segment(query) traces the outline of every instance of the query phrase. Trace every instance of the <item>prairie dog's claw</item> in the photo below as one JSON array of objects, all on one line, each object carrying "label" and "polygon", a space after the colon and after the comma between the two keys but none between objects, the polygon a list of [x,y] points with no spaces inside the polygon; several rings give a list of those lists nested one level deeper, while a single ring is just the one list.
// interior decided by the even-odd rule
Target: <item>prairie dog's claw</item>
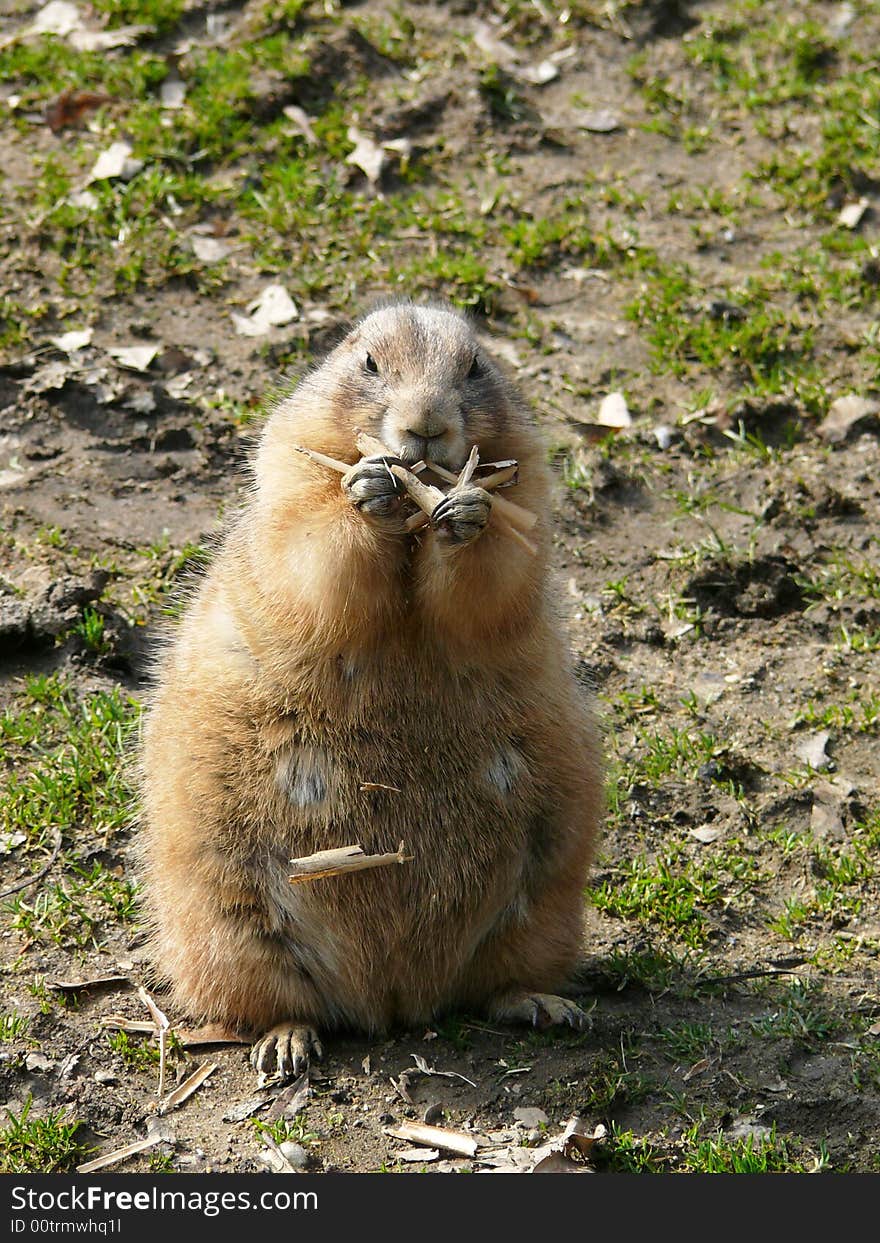
[{"label": "prairie dog's claw", "polygon": [[493,1008],[492,1015],[496,1020],[525,1023],[540,1029],[566,1025],[577,1031],[583,1031],[591,1026],[590,1016],[575,1003],[569,999],[550,994],[524,993],[504,999]]},{"label": "prairie dog's claw", "polygon": [[308,1069],[312,1056],[319,1060],[324,1054],[316,1031],[307,1025],[285,1022],[272,1028],[254,1044],[250,1054],[251,1065],[259,1072],[259,1087],[271,1083],[283,1083],[297,1077]]},{"label": "prairie dog's claw", "polygon": [[378,457],[364,458],[342,476],[341,485],[352,504],[368,517],[381,519],[396,515],[405,494],[403,487],[388,468],[388,462],[397,460]]},{"label": "prairie dog's claw", "polygon": [[469,485],[459,488],[453,488],[431,513],[431,524],[441,536],[456,544],[466,544],[478,537],[486,527],[491,510],[492,502],[490,494],[478,486]]}]

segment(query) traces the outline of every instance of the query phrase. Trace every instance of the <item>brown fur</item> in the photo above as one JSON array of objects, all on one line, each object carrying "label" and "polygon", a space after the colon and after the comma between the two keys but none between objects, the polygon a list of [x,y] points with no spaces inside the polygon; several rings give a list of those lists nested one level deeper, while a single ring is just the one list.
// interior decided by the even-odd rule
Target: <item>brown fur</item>
[{"label": "brown fur", "polygon": [[[561,988],[582,950],[583,893],[600,806],[599,753],[593,725],[569,670],[569,657],[548,600],[549,480],[538,435],[520,401],[480,350],[479,376],[467,376],[477,347],[468,324],[451,310],[396,305],[368,316],[268,419],[254,458],[254,488],[163,657],[142,740],[142,845],[154,961],[185,1011],[257,1034],[280,1022],[375,1030],[396,1022],[420,1023],[451,1007],[486,1007],[502,1014],[508,998]],[[431,456],[455,470],[477,442],[483,461],[516,457],[522,481],[509,496],[539,514],[537,558],[491,523],[473,542],[458,546],[433,531],[406,537],[399,514],[374,518],[355,507],[335,474],[292,449],[299,443],[355,464],[358,427],[415,461],[429,435]],[[357,842],[368,852],[393,850],[402,839],[414,858],[410,863],[292,887],[287,881],[288,859]],[[378,365],[379,377],[364,370],[367,351]],[[364,781],[400,789],[360,791]]]}]

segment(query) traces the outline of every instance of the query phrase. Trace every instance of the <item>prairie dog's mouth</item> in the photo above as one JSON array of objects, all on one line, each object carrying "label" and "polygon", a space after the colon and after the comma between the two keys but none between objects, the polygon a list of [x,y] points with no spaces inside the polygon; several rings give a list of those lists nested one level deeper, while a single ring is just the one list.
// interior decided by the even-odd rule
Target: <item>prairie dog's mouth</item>
[{"label": "prairie dog's mouth", "polygon": [[445,433],[440,436],[427,438],[419,436],[409,435],[402,438],[397,449],[399,458],[409,466],[421,461],[433,462],[451,471],[459,472],[462,468],[467,456],[462,446],[461,438],[454,435],[450,436]]}]

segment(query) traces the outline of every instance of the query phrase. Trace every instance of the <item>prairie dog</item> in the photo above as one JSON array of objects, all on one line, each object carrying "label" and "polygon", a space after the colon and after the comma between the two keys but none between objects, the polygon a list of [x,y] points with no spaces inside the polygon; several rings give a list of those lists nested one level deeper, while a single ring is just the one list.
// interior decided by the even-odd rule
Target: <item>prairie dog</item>
[{"label": "prairie dog", "polygon": [[[174,1001],[196,1019],[221,1022],[256,1039],[251,1061],[263,1074],[285,1079],[320,1054],[319,1033],[343,1028],[367,1031],[423,1023],[452,1008],[480,1009],[495,1019],[583,1025],[579,1007],[557,995],[582,951],[584,889],[601,806],[600,751],[591,717],[576,685],[548,594],[549,480],[541,442],[525,406],[478,343],[468,322],[452,309],[400,303],[368,314],[267,418],[252,463],[253,487],[161,659],[143,733],[141,844],[153,961],[171,987]],[[520,482],[508,496],[539,514],[536,557],[493,525],[491,495],[476,486],[463,490],[439,529],[405,534],[399,484],[381,460],[361,459],[355,444],[358,428],[378,438],[408,464],[426,458],[458,471],[475,443],[483,461],[517,458]],[[293,886],[288,881],[290,859],[358,842],[368,854],[393,850],[404,840],[412,862]],[[295,444],[318,450],[353,466],[343,478],[295,450]]]}]

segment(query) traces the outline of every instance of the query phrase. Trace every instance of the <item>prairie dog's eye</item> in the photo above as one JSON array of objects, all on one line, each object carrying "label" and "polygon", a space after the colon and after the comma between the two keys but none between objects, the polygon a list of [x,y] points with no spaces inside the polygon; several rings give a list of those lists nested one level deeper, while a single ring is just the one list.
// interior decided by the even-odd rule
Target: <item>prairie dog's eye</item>
[{"label": "prairie dog's eye", "polygon": [[365,361],[365,368],[369,373],[378,374],[379,369],[375,360],[371,354],[367,353]]},{"label": "prairie dog's eye", "polygon": [[467,376],[468,379],[476,379],[483,375],[483,371],[479,357],[476,353],[473,358],[472,363]]}]

